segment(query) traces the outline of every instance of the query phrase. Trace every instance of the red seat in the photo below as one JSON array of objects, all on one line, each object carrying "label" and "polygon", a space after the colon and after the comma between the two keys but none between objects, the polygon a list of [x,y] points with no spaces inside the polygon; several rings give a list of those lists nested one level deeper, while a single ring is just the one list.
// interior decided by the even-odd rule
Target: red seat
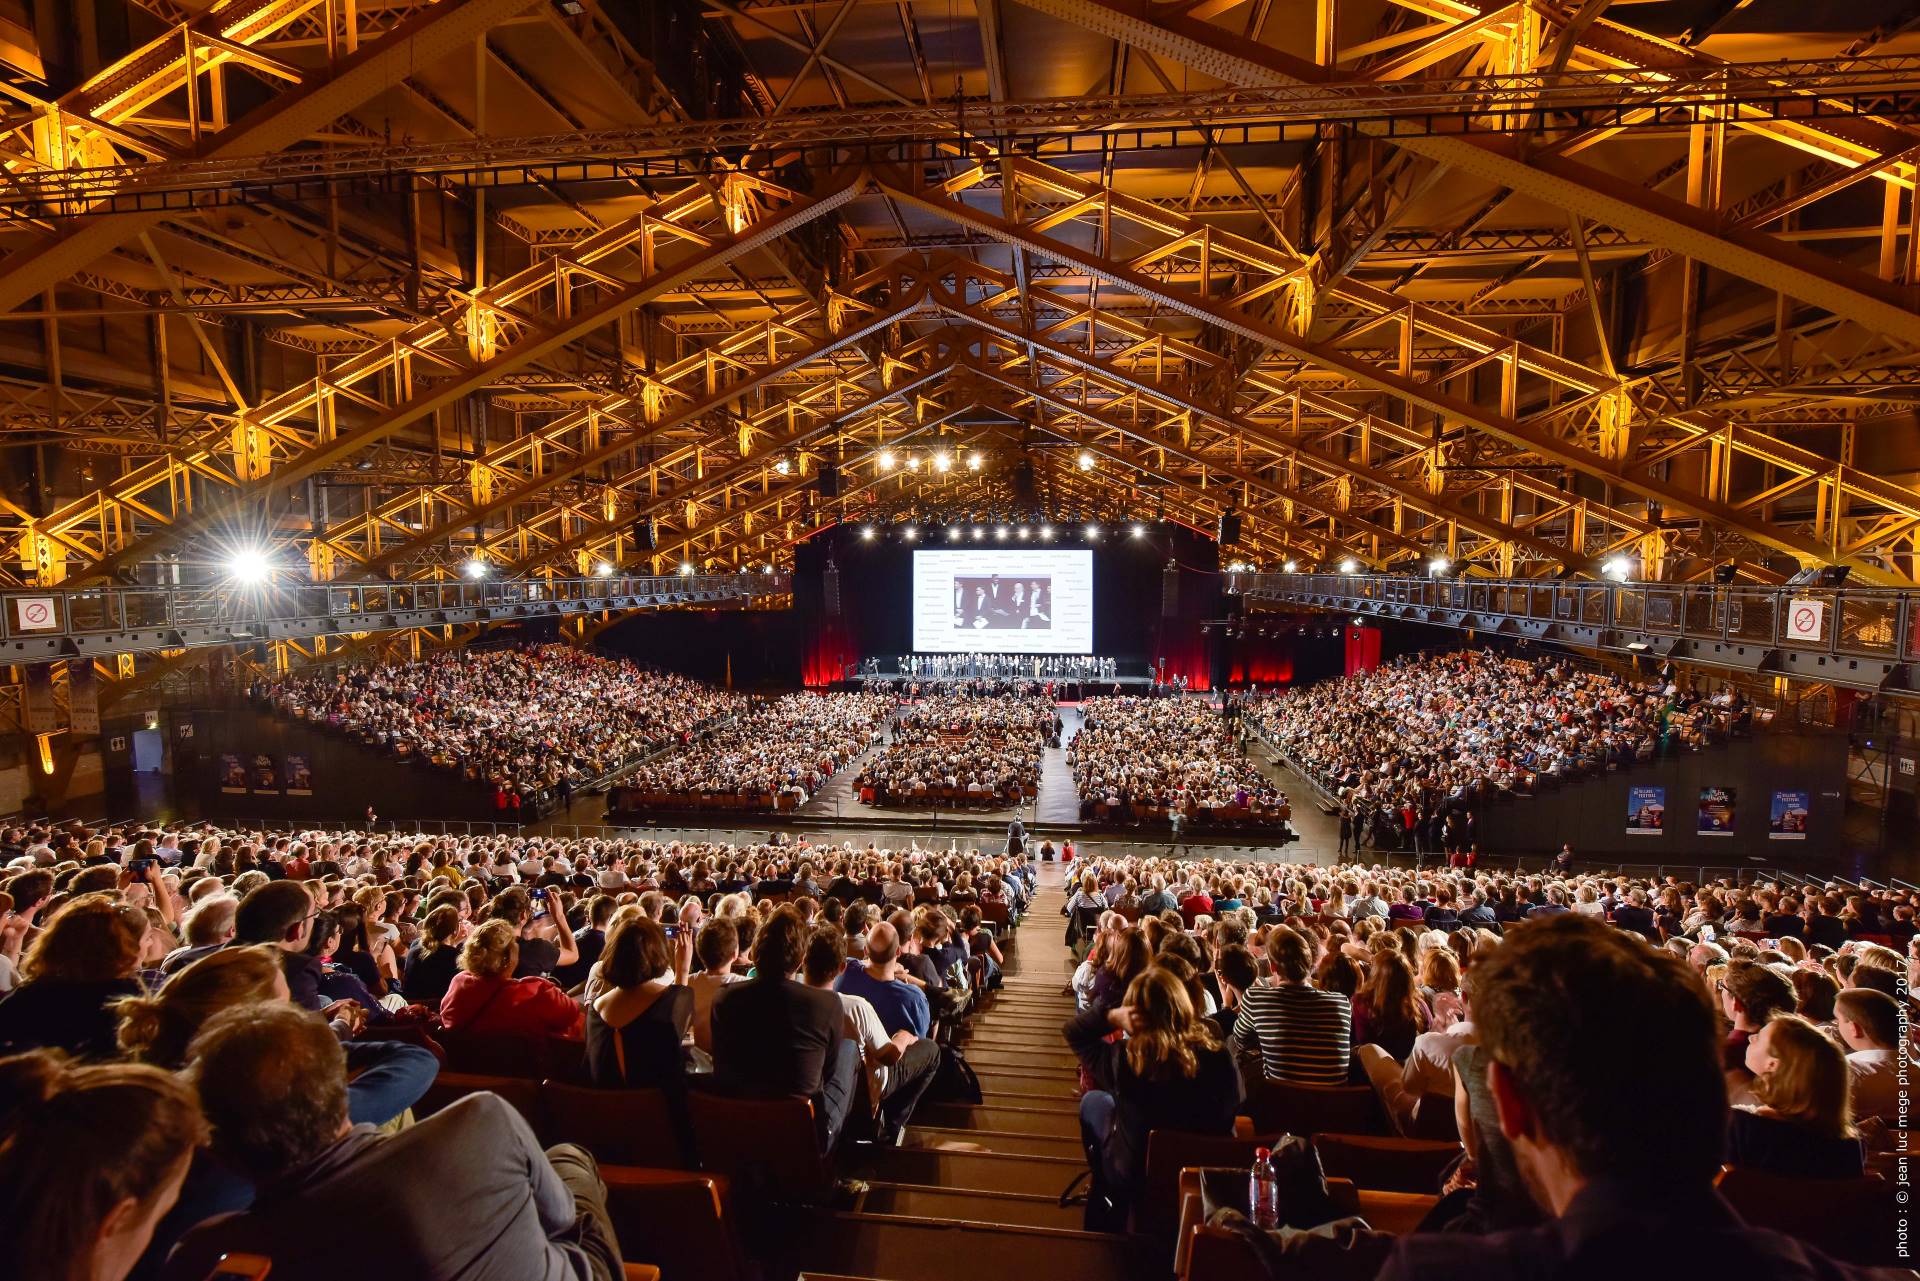
[{"label": "red seat", "polygon": [[812,1104],[804,1098],[744,1099],[698,1090],[689,1092],[688,1107],[702,1168],[726,1176],[738,1190],[782,1202],[819,1202],[832,1191],[831,1172],[819,1149]]},{"label": "red seat", "polygon": [[1242,1110],[1260,1133],[1286,1133],[1304,1136],[1323,1132],[1385,1136],[1390,1130],[1371,1085],[1316,1086],[1262,1080],[1251,1089]]},{"label": "red seat", "polygon": [[1182,1169],[1204,1167],[1250,1167],[1255,1149],[1273,1145],[1273,1137],[1244,1137],[1157,1129],[1149,1133],[1143,1179],[1131,1210],[1133,1231],[1160,1240],[1171,1240],[1180,1220],[1179,1183]]},{"label": "red seat", "polygon": [[1360,1190],[1437,1195],[1441,1180],[1462,1152],[1461,1144],[1404,1138],[1322,1133],[1311,1138],[1327,1177],[1350,1180]]},{"label": "red seat", "polygon": [[587,1149],[601,1163],[669,1169],[694,1169],[693,1153],[685,1152],[680,1130],[676,1126],[672,1102],[664,1091],[656,1089],[605,1089],[546,1080],[539,1089],[550,1142],[573,1142]]},{"label": "red seat", "polygon": [[658,1268],[663,1281],[735,1281],[743,1274],[727,1214],[728,1189],[726,1180],[710,1174],[602,1164],[599,1173],[607,1188],[607,1207],[623,1254]]},{"label": "red seat", "polygon": [[1868,1266],[1905,1266],[1893,1255],[1894,1236],[1888,1227],[1896,1221],[1892,1186],[1877,1174],[1848,1179],[1800,1179],[1749,1169],[1729,1167],[1719,1177],[1717,1188],[1743,1220],[1801,1239],[1837,1260]]}]

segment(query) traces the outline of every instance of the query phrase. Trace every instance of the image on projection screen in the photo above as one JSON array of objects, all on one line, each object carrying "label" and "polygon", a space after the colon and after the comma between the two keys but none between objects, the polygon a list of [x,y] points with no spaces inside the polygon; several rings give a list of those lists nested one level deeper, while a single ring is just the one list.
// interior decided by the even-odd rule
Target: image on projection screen
[{"label": "image on projection screen", "polygon": [[1081,654],[1092,652],[1093,583],[1091,550],[961,550],[914,551],[913,596],[913,644],[915,652],[979,652]]}]

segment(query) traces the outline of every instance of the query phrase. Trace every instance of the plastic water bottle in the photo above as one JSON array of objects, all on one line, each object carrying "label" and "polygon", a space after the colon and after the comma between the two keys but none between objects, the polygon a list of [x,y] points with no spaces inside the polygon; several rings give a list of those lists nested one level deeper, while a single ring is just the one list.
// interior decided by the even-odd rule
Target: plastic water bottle
[{"label": "plastic water bottle", "polygon": [[1260,1147],[1255,1150],[1249,1178],[1249,1218],[1255,1226],[1263,1230],[1271,1230],[1279,1227],[1279,1184],[1272,1164],[1270,1148]]}]

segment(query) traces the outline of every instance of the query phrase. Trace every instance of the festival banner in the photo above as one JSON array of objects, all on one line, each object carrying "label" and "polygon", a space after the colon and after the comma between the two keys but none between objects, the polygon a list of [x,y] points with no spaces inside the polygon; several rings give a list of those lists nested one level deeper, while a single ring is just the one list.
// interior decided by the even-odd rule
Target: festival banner
[{"label": "festival banner", "polygon": [[286,794],[290,796],[308,796],[312,794],[312,776],[309,758],[299,754],[289,754],[284,759],[284,770]]},{"label": "festival banner", "polygon": [[252,757],[251,778],[251,789],[254,794],[276,796],[280,794],[280,775],[278,763],[272,755],[264,753],[257,753]]},{"label": "festival banner", "polygon": [[1628,790],[1626,833],[1630,835],[1659,836],[1664,833],[1665,788],[1661,786],[1631,786]]},{"label": "festival banner", "polygon": [[1769,840],[1806,840],[1810,806],[1810,793],[1800,790],[1775,790],[1771,796],[1769,830]]},{"label": "festival banner", "polygon": [[1700,788],[1697,827],[1697,834],[1705,836],[1732,836],[1734,831],[1737,788],[1709,787]]},{"label": "festival banner", "polygon": [[229,794],[245,794],[248,790],[248,770],[246,764],[238,754],[230,753],[222,753],[219,758],[220,766],[221,792]]}]

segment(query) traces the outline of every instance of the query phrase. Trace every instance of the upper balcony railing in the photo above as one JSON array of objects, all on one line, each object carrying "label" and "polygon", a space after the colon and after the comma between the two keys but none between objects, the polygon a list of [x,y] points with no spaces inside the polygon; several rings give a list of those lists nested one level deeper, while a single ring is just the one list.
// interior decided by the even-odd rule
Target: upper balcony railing
[{"label": "upper balcony railing", "polygon": [[401,629],[420,626],[571,615],[592,612],[740,602],[791,591],[791,577],[783,573],[747,572],[722,575],[611,576],[562,579],[466,579],[438,582],[85,588],[76,590],[24,588],[0,591],[0,661],[31,662],[71,657]]},{"label": "upper balcony railing", "polygon": [[1909,667],[1920,667],[1920,591],[1875,588],[1429,578],[1404,575],[1226,573],[1227,589],[1247,597],[1448,626],[1507,632],[1745,670],[1815,678],[1861,688],[1920,688],[1904,681]]}]

